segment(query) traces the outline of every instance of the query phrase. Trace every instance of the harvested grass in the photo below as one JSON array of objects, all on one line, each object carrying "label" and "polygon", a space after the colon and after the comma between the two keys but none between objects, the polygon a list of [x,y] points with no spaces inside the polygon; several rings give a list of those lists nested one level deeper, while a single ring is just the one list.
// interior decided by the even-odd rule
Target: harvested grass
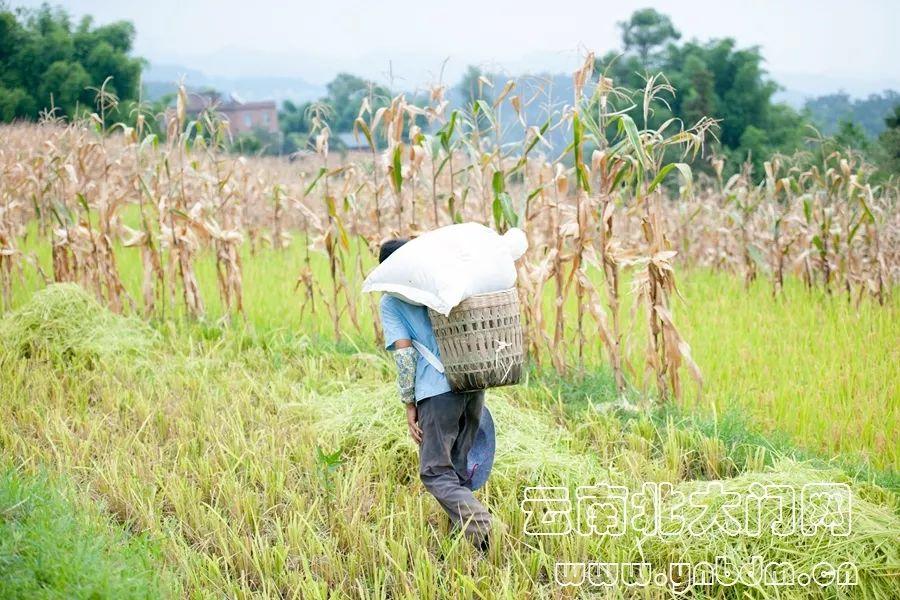
[{"label": "harvested grass", "polygon": [[116,315],[103,307],[77,284],[66,283],[51,285],[35,293],[29,302],[0,320],[0,337],[6,346],[22,357],[38,356],[47,357],[60,366],[74,364],[92,366],[100,362],[114,360],[134,360],[146,356],[153,346],[157,336],[154,330],[138,319]]},{"label": "harvested grass", "polygon": [[[186,595],[201,597],[245,597],[542,598],[564,596],[553,575],[556,561],[646,561],[665,566],[681,553],[692,555],[722,546],[737,556],[757,542],[740,536],[725,540],[711,535],[684,542],[650,539],[635,532],[611,539],[573,534],[543,540],[523,534],[522,493],[526,486],[615,483],[637,491],[644,482],[667,482],[683,490],[696,489],[695,477],[720,480],[727,491],[758,481],[849,481],[841,474],[784,461],[764,472],[764,464],[724,465],[718,440],[641,418],[621,422],[615,415],[586,411],[575,417],[514,389],[492,391],[487,398],[498,427],[498,457],[490,483],[478,494],[505,528],[487,558],[476,556],[464,541],[447,534],[444,513],[423,490],[416,473],[416,449],[405,432],[402,409],[394,397],[389,364],[380,354],[320,352],[295,339],[250,342],[226,329],[207,341],[176,333],[146,376],[127,386],[115,373],[98,368],[86,379],[76,367],[63,379],[52,365],[15,355],[0,362],[0,375],[9,385],[0,389],[0,404],[9,408],[0,424],[0,446],[24,461],[40,463],[71,476],[130,528],[159,538],[167,564],[178,574]],[[851,593],[876,598],[896,590],[898,516],[865,487],[851,484],[855,507],[863,506],[850,549],[844,540],[784,538],[766,551],[802,569],[812,551],[828,554],[833,560],[859,558],[866,575]],[[782,597],[816,597],[799,588],[779,591]],[[700,590],[694,598],[728,596],[728,590]],[[337,452],[336,468],[325,468],[319,457]],[[653,588],[650,597],[665,596]]]},{"label": "harvested grass", "polygon": [[[845,564],[857,584],[842,589],[849,596],[891,599],[900,591],[900,518],[889,509],[866,500],[866,493],[839,471],[817,469],[805,464],[784,459],[762,472],[745,474],[719,482],[690,481],[675,486],[673,495],[663,501],[659,530],[697,529],[697,533],[652,537],[644,548],[647,556],[665,566],[674,562],[715,564],[720,556],[736,568],[752,565],[755,557],[761,557],[763,564],[776,563],[788,573],[814,575],[819,564],[827,564],[836,569]],[[772,595],[772,584],[763,580],[740,582],[734,586],[712,586],[705,591],[711,595],[716,593]],[[811,587],[796,584],[784,587],[789,597],[827,597],[840,591],[839,586]],[[743,522],[731,525],[739,534],[722,533],[725,507],[733,501],[759,498],[759,503],[749,502],[746,510],[732,510],[732,514],[744,518]],[[818,520],[835,525],[835,530],[823,525],[804,532],[804,525]],[[838,503],[844,503],[846,522],[836,517]],[[764,497],[763,489],[778,489],[777,496]],[[817,487],[823,494],[809,494],[811,487]]]}]

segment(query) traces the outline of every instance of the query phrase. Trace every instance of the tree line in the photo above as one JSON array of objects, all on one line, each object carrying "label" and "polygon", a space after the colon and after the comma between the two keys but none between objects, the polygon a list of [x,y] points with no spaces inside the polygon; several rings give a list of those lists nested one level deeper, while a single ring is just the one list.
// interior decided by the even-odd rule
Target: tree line
[{"label": "tree line", "polygon": [[120,21],[97,27],[88,15],[75,24],[63,8],[52,8],[46,4],[35,10],[5,8],[0,3],[0,120],[35,119],[44,111],[53,110],[60,116],[74,117],[94,110],[97,91],[106,84],[105,89],[123,101],[119,108],[123,119],[130,112],[139,96],[140,76],[145,61],[132,55],[135,29],[131,22]]},{"label": "tree line", "polygon": [[[900,150],[897,118],[900,95],[891,92],[856,101],[841,93],[815,98],[801,112],[773,100],[779,86],[765,72],[759,47],[740,48],[732,38],[683,41],[671,18],[652,9],[642,9],[620,24],[621,49],[596,58],[595,77],[608,76],[616,86],[634,90],[634,96],[619,99],[638,124],[643,122],[639,98],[649,75],[662,73],[673,91],[663,94],[667,105],[648,116],[646,126],[656,128],[672,117],[690,124],[707,115],[719,120],[715,138],[708,151],[722,157],[733,171],[749,160],[757,174],[762,173],[762,161],[776,153],[790,153],[803,148],[814,132],[811,124],[840,144],[862,152],[886,173],[897,173]],[[35,119],[47,110],[71,118],[93,111],[98,89],[102,86],[119,98],[116,120],[131,122],[140,96],[140,77],[145,61],[132,55],[135,28],[125,20],[97,27],[89,16],[75,23],[63,9],[45,5],[35,10],[0,8],[0,120]],[[327,94],[316,102],[285,102],[279,114],[282,140],[237,139],[236,149],[289,153],[309,148],[312,109],[325,116],[333,133],[350,132],[364,98],[374,110],[387,105],[395,92],[382,84],[343,72],[327,85]],[[452,105],[463,110],[501,90],[507,77],[470,67],[449,96]],[[557,98],[571,98],[569,77],[553,78]],[[411,96],[408,101],[425,103],[426,98]],[[333,145],[340,150],[340,139],[334,138]]]},{"label": "tree line", "polygon": [[640,91],[648,74],[662,72],[675,91],[668,99],[669,109],[660,110],[649,119],[654,128],[673,116],[691,124],[706,115],[720,120],[712,150],[720,155],[737,170],[744,161],[749,161],[757,174],[762,174],[762,162],[775,153],[789,154],[805,147],[810,139],[823,135],[834,136],[837,142],[864,152],[884,168],[891,170],[890,154],[896,156],[897,148],[891,146],[892,133],[873,140],[880,133],[891,128],[889,116],[900,102],[900,96],[892,91],[854,102],[844,93],[825,96],[808,101],[801,112],[773,99],[780,86],[767,75],[763,67],[763,57],[758,47],[739,48],[732,38],[682,42],[680,33],[669,17],[650,8],[634,12],[629,20],[619,24],[622,35],[622,51],[609,53],[597,60],[597,69],[610,77],[618,84]]},{"label": "tree line", "polygon": [[[812,138],[831,135],[837,145],[858,150],[888,173],[897,173],[898,153],[895,108],[900,109],[900,95],[891,91],[853,102],[844,92],[812,99],[801,112],[773,99],[780,86],[767,75],[759,47],[740,48],[733,38],[683,42],[671,18],[651,8],[635,11],[628,20],[620,24],[622,48],[597,58],[595,73],[610,78],[615,86],[633,90],[630,97],[619,99],[637,123],[643,122],[640,97],[649,76],[661,72],[673,91],[663,95],[668,105],[649,116],[646,126],[656,128],[673,117],[689,125],[708,115],[720,121],[709,151],[725,159],[732,173],[748,161],[759,176],[763,173],[762,163],[775,153],[790,154],[805,147]],[[365,96],[374,107],[385,106],[392,94],[386,87],[347,73],[338,75],[328,86],[327,95],[317,102],[330,112],[333,131],[350,132],[360,103]],[[465,110],[479,100],[489,100],[503,88],[506,77],[471,66],[450,95],[451,103]],[[287,102],[280,116],[289,151],[303,147],[310,128],[306,114],[313,103],[298,105]],[[569,77],[547,78],[552,80],[556,100],[572,98]]]}]

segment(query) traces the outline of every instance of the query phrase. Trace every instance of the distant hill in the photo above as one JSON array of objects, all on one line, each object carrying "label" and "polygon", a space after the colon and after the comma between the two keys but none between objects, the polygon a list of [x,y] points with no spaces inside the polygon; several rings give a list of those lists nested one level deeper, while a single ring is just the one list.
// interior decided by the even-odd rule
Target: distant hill
[{"label": "distant hill", "polygon": [[771,78],[783,87],[775,96],[776,101],[784,102],[798,109],[802,109],[806,102],[819,97],[841,92],[845,92],[853,98],[865,98],[872,94],[876,94],[891,89],[900,90],[900,78],[897,74],[885,73],[878,77],[842,74],[781,71],[776,69],[769,73]]},{"label": "distant hill", "polygon": [[166,94],[176,92],[178,82],[183,78],[186,85],[195,89],[212,88],[227,94],[233,94],[246,101],[275,100],[278,105],[287,100],[302,102],[317,99],[325,94],[325,86],[310,83],[301,78],[295,77],[252,76],[231,78],[208,76],[200,71],[177,65],[162,64],[148,66],[143,75],[143,87],[145,98],[152,101],[157,100]]},{"label": "distant hill", "polygon": [[900,104],[900,93],[893,90],[887,90],[880,94],[872,94],[865,98],[852,99],[848,93],[840,92],[821,96],[808,100],[803,107],[809,112],[811,118],[823,134],[830,135],[836,133],[842,121],[852,121],[858,123],[870,137],[877,137],[885,128],[884,119],[893,112],[895,106]]}]

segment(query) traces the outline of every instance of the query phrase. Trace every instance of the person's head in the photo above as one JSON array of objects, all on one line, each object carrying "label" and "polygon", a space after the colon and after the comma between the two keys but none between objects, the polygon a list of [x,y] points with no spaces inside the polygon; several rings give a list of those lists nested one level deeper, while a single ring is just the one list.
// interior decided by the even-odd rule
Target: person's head
[{"label": "person's head", "polygon": [[409,240],[404,239],[390,239],[382,243],[379,253],[379,263],[383,263],[390,255]]}]

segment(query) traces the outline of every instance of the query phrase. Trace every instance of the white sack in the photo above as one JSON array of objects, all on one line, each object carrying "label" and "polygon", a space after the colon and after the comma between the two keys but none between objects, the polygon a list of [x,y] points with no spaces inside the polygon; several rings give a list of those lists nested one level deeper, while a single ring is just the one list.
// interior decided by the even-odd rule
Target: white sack
[{"label": "white sack", "polygon": [[444,315],[463,300],[477,294],[501,291],[515,286],[516,272],[514,262],[527,250],[527,240],[523,231],[514,228],[502,236],[489,228],[477,223],[465,223],[443,227],[426,233],[401,246],[387,260],[372,271],[363,283],[363,292],[381,291],[397,296],[410,303],[427,306]]}]

